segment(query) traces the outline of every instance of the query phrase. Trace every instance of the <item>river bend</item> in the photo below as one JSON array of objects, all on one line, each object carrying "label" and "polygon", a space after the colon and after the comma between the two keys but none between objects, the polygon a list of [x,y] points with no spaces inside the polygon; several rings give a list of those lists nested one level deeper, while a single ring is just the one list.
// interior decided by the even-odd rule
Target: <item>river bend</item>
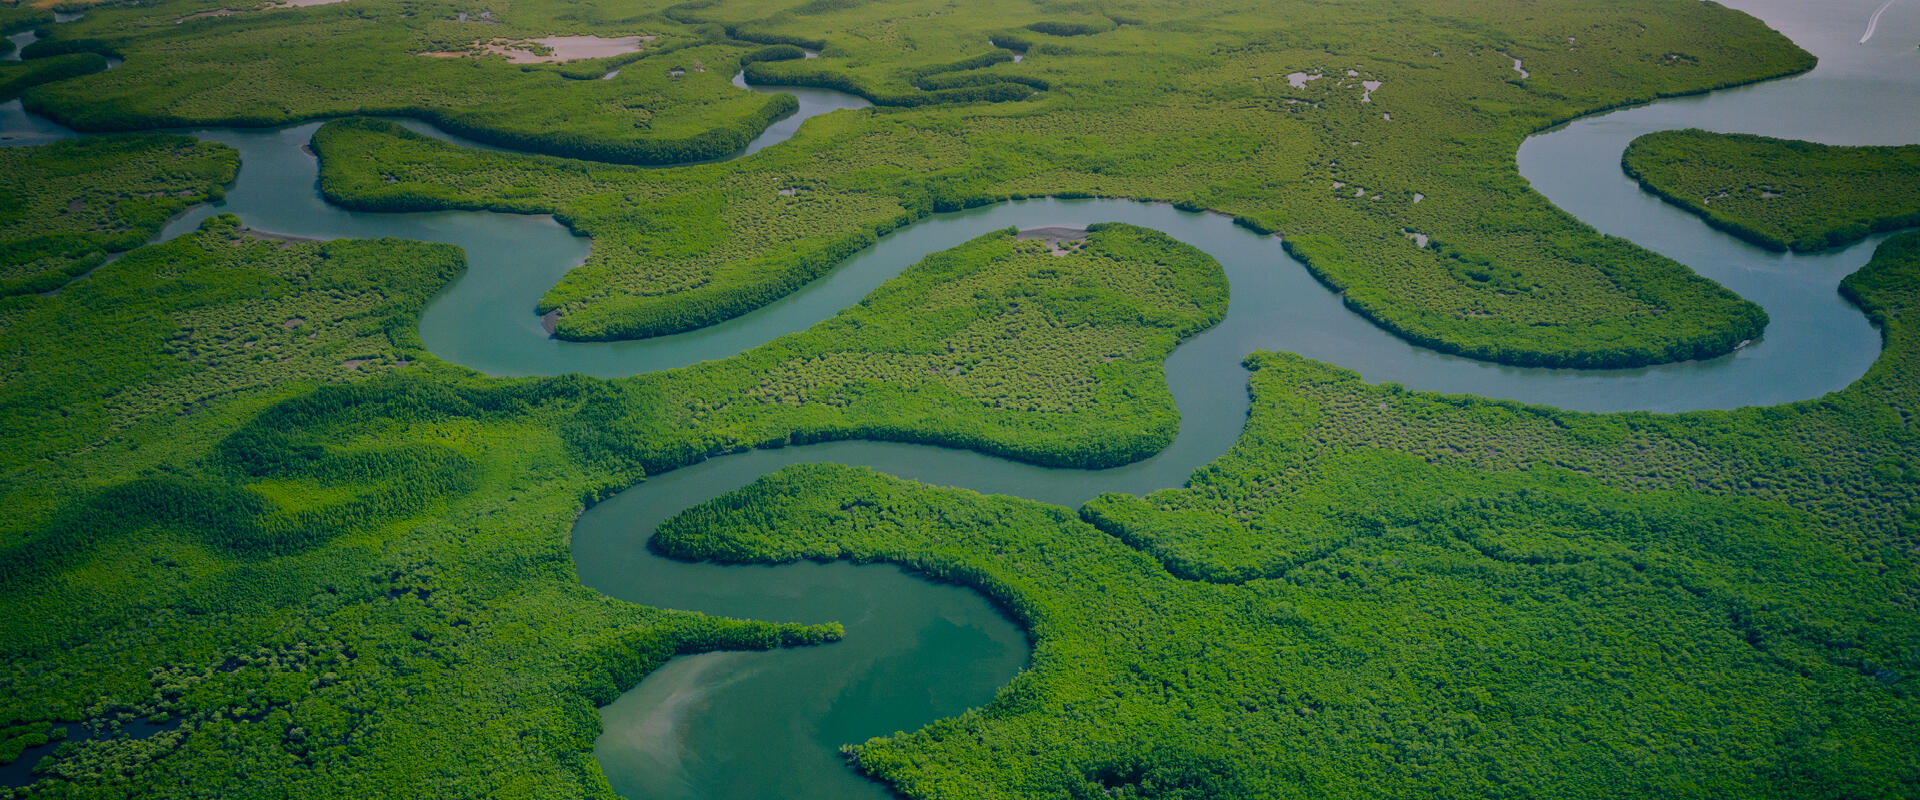
[{"label": "river bend", "polygon": [[[1042,468],[965,451],[893,443],[841,442],[735,454],[655,476],[584,513],[572,533],[576,565],[582,583],[631,602],[742,617],[847,624],[847,639],[831,646],[767,653],[716,653],[673,660],[602,712],[606,729],[595,752],[615,789],[633,797],[889,797],[842,765],[833,748],[927,723],[984,703],[1026,663],[1025,635],[973,592],[914,579],[894,567],[804,563],[777,567],[686,564],[654,556],[644,546],[658,522],[791,463],[826,461],[868,466],[902,477],[1074,506],[1102,491],[1145,492],[1177,486],[1233,443],[1249,408],[1241,359],[1254,349],[1289,351],[1357,370],[1368,380],[1592,411],[1676,411],[1791,402],[1842,388],[1863,373],[1880,352],[1877,332],[1835,292],[1839,279],[1863,265],[1883,235],[1825,255],[1778,254],[1747,245],[1642,192],[1617,167],[1624,145],[1643,133],[1689,126],[1846,144],[1908,144],[1920,138],[1920,14],[1882,14],[1871,42],[1854,42],[1876,2],[1856,0],[1806,7],[1788,0],[1745,0],[1728,3],[1762,18],[1820,57],[1822,66],[1805,76],[1596,115],[1530,138],[1517,154],[1521,172],[1547,199],[1597,228],[1673,258],[1766,308],[1772,321],[1762,340],[1722,358],[1628,370],[1563,370],[1508,367],[1436,353],[1401,341],[1348,311],[1270,238],[1235,226],[1223,217],[1122,200],[1029,200],[928,217],[883,238],[824,278],[760,310],[698,331],[631,342],[577,343],[549,339],[532,310],[533,301],[585,258],[589,245],[550,218],[481,212],[361,213],[332,208],[316,193],[316,160],[303,149],[319,122],[279,129],[201,129],[185,133],[234,146],[243,159],[239,178],[221,202],[195,209],[167,226],[163,239],[191,230],[212,213],[235,213],[258,229],[319,238],[396,236],[465,247],[470,269],[430,304],[420,324],[423,341],[438,357],[491,374],[624,376],[725,357],[828,318],[922,257],[997,228],[1120,221],[1161,230],[1216,257],[1231,282],[1231,307],[1223,322],[1178,347],[1165,366],[1183,424],[1173,444],[1153,458],[1107,471]],[[795,92],[802,111],[763,132],[740,157],[785,140],[809,117],[867,103],[827,90],[751,87]],[[74,135],[12,103],[0,104],[0,144],[37,143]],[[473,147],[415,121],[408,127]]]}]

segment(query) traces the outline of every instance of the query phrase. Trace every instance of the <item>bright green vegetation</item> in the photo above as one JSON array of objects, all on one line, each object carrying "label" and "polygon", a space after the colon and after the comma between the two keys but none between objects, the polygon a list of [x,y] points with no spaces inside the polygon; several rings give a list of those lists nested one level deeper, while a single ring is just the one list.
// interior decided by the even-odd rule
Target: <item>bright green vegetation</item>
[{"label": "bright green vegetation", "polygon": [[1702,217],[1712,226],[1773,250],[1815,251],[1849,244],[1874,233],[1920,224],[1920,144],[1900,147],[1845,147],[1748,135],[1686,130],[1661,132],[1637,138],[1623,154],[1623,168],[1647,190]]},{"label": "bright green vegetation", "polygon": [[[107,49],[128,59],[120,69],[29,90],[26,105],[83,127],[222,122],[261,123],[355,111],[415,114],[489,141],[604,160],[652,162],[728,149],[650,150],[695,135],[736,146],[779,102],[727,85],[732,69],[746,59],[755,79],[841,86],[897,106],[828,115],[785,144],[728,164],[665,171],[471,152],[366,126],[321,138],[330,198],[365,208],[483,207],[555,212],[597,240],[591,261],[540,300],[566,339],[608,340],[686,330],[756,308],[814,277],[875,234],[934,211],[1034,195],[1123,196],[1216,210],[1286,236],[1291,248],[1358,312],[1411,340],[1446,351],[1518,364],[1626,366],[1721,354],[1762,332],[1764,313],[1678,264],[1595,232],[1545,203],[1517,174],[1513,154],[1527,133],[1596,109],[1786,74],[1811,67],[1810,57],[1752,19],[1715,5],[1662,0],[1573,4],[1539,15],[1526,3],[1323,6],[1144,4],[1099,15],[1010,0],[966,4],[923,15],[921,2],[827,3],[712,2],[617,18],[609,11],[500,8],[494,24],[455,20],[463,6],[363,0],[298,10],[250,10],[172,23],[212,3],[179,1],[101,10],[57,30],[47,49]],[[426,59],[411,54],[469,44],[476,36],[523,37],[558,33],[659,34],[653,55],[627,61],[614,81],[569,80],[590,65],[514,66],[495,59]],[[824,47],[820,59],[752,60],[793,55],[780,44]],[[1518,79],[1511,58],[1525,58],[1531,78]],[[1413,244],[1406,229],[1432,236],[1429,248]],[[707,66],[671,79],[669,66]],[[1294,87],[1291,73],[1324,75]]]},{"label": "bright green vegetation", "polygon": [[0,148],[0,296],[51,290],[100,264],[108,252],[127,251],[155,235],[169,218],[190,207],[221,196],[223,186],[234,178],[238,167],[237,153],[224,145],[170,135],[146,134],[64,141],[42,146]]},{"label": "bright green vegetation", "polygon": [[973,449],[1042,464],[1083,467],[1115,466],[1144,458],[1166,447],[1180,424],[1160,365],[1177,342],[1219,321],[1227,305],[1227,282],[1214,260],[1157,232],[1110,224],[1093,230],[1082,247],[1065,256],[1053,256],[1044,242],[1014,239],[1011,231],[989,234],[955,249],[929,256],[853,307],[807,331],[778,339],[735,358],[622,381],[626,402],[594,412],[605,416],[582,445],[627,453],[651,473],[684,464],[690,454],[720,453],[747,446],[857,438],[932,443]]},{"label": "bright green vegetation", "polygon": [[[278,242],[217,217],[195,234],[137,250],[50,295],[0,296],[0,761],[54,752],[32,797],[611,797],[592,755],[600,706],[679,653],[826,644],[841,630],[712,618],[618,603],[577,584],[566,536],[580,507],[658,473],[741,448],[856,437],[937,443],[1066,466],[1122,464],[1162,448],[1178,425],[1160,364],[1171,347],[1222,316],[1226,284],[1209,258],[1150,230],[1104,225],[1063,256],[1000,231],[924,259],[836,318],[733,358],[630,379],[486,379],[424,353],[414,331],[421,306],[463,266],[453,248],[401,241]],[[1011,610],[1035,637],[1034,665],[986,708],[851,750],[853,763],[912,797],[1913,796],[1920,773],[1913,542],[1919,539],[1920,234],[1893,238],[1842,289],[1883,325],[1888,350],[1870,374],[1844,392],[1786,407],[1677,415],[1591,415],[1368,385],[1350,372],[1279,353],[1252,356],[1254,408],[1242,441],[1183,489],[1064,508],[915,485],[856,469],[797,466],[672,521],[657,544],[686,558],[887,560],[981,589]],[[29,89],[28,104],[100,128],[392,111],[542,150],[640,162],[714,154],[752,134],[782,103],[727,88],[728,71],[860,90],[885,107],[815,119],[794,141],[736,162],[670,170],[463,150],[363,118],[328,124],[316,138],[327,196],[362,208],[551,211],[596,240],[594,258],[543,299],[569,337],[606,338],[681,330],[739,314],[794,289],[888,229],[939,210],[1039,194],[1126,196],[1219,210],[1276,232],[1361,314],[1437,348],[1519,363],[1634,364],[1719,352],[1760,330],[1759,311],[1673,263],[1585,228],[1525,189],[1511,158],[1525,132],[1591,109],[1805,69],[1808,58],[1750,19],[1691,0],[1612,0],[1542,12],[1527,3],[1086,7],[993,2],[926,9],[924,2],[711,2],[615,19],[591,7],[502,8],[496,24],[455,18],[469,7],[376,0],[175,20],[220,5],[172,0],[95,9],[41,49],[126,56],[124,68]],[[88,158],[66,194],[8,193],[20,235],[54,231],[120,242],[231,176],[231,153],[212,147],[166,169],[168,197],[124,190],[153,161],[87,152],[152,138],[0,154]],[[552,67],[413,56],[474,41],[582,32],[661,35],[642,55]],[[81,720],[106,737],[43,748],[60,720]],[[145,740],[110,735],[137,718],[179,724]]]},{"label": "bright green vegetation", "polygon": [[451,248],[388,240],[286,244],[242,238],[232,218],[216,218],[198,235],[138,250],[36,306],[8,327],[10,425],[3,498],[13,512],[0,539],[3,747],[18,750],[48,734],[47,720],[186,719],[181,728],[149,737],[61,745],[46,795],[169,797],[184,793],[415,796],[428,774],[436,796],[608,796],[590,751],[599,723],[593,711],[674,653],[815,643],[837,637],[836,626],[809,628],[728,621],[635,607],[578,586],[564,537],[580,504],[657,472],[744,446],[860,436],[938,442],[1069,464],[1115,464],[1157,452],[1178,426],[1159,363],[1174,344],[1224,314],[1227,285],[1216,262],[1151,230],[1104,225],[1063,256],[1002,231],[927,258],[836,318],[733,359],[627,380],[485,380],[421,354],[412,330],[420,303],[461,265]]},{"label": "bright green vegetation", "polygon": [[819,557],[891,562],[979,588],[1012,610],[1035,637],[1034,664],[984,709],[849,750],[853,763],[914,797],[1382,797],[1911,796],[1920,766],[1920,709],[1910,679],[1920,667],[1911,544],[1920,532],[1920,439],[1909,417],[1920,392],[1920,234],[1892,240],[1845,288],[1885,326],[1887,354],[1855,387],[1820,400],[1774,408],[1676,415],[1591,415],[1367,385],[1351,372],[1280,353],[1252,356],[1254,408],[1243,440],[1183,490],[1099,498],[1081,511],[916,484],[833,464],[791,467],[668,522],[655,542],[674,556],[756,562]]},{"label": "bright green vegetation", "polygon": [[[30,92],[26,106],[84,130],[125,130],[168,125],[276,125],[319,116],[364,113],[411,115],[490,143],[611,161],[665,163],[720,157],[738,150],[771,121],[794,110],[793,98],[741,92],[728,83],[743,55],[759,45],[708,39],[661,18],[530,4],[485,20],[465,4],[366,0],[297,9],[273,8],[266,2],[217,3],[178,1],[151,6],[98,8],[81,20],[53,29],[54,38],[35,45],[34,52],[94,51],[124,57],[126,65],[81,82]],[[466,51],[478,41],[517,40],[591,32],[611,36],[657,35],[639,55],[563,64],[512,64],[502,57],[429,57],[421,53]],[[617,66],[621,74],[610,81],[594,80]],[[229,15],[192,17],[225,9]]]},{"label": "bright green vegetation", "polygon": [[[210,219],[198,233],[137,250],[51,297],[12,297],[0,319],[0,351],[6,354],[7,371],[0,389],[0,410],[10,422],[1,436],[8,472],[29,468],[42,456],[73,453],[97,445],[157,415],[194,415],[222,396],[267,388],[286,393],[317,382],[381,373],[402,367],[422,354],[413,325],[424,300],[458,272],[463,262],[454,248],[399,241],[373,242],[289,243],[252,237],[230,216]],[[15,476],[48,478],[43,471]]]}]

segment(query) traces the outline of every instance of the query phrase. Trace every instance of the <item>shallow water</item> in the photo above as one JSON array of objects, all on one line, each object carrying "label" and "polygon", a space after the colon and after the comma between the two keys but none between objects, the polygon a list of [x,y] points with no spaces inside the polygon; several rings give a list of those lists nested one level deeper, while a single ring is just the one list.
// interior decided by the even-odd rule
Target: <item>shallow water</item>
[{"label": "shallow water", "polygon": [[23,31],[4,37],[14,44],[14,48],[3,56],[0,56],[0,61],[21,61],[21,49],[38,39],[34,31]]},{"label": "shallow water", "polygon": [[[548,218],[466,212],[367,214],[332,209],[314,193],[314,160],[300,150],[318,123],[279,130],[191,131],[241,149],[242,175],[225,200],[174,221],[163,236],[189,231],[207,215],[229,210],[260,230],[319,237],[398,236],[459,244],[467,250],[470,270],[427,307],[421,336],[437,356],[493,374],[634,374],[724,357],[823,320],[921,257],[998,228],[1124,221],[1164,231],[1218,258],[1232,283],[1232,308],[1223,323],[1178,347],[1165,366],[1184,423],[1173,445],[1154,457],[1126,467],[1095,471],[1040,468],[964,451],[873,442],[843,442],[730,455],[659,475],[587,511],[572,532],[576,566],[583,583],[632,602],[752,618],[847,624],[847,640],[831,646],[766,653],[725,653],[675,660],[602,712],[606,730],[595,752],[615,789],[634,797],[885,797],[888,793],[841,766],[834,747],[905,729],[985,703],[1026,662],[1025,636],[973,592],[916,580],[891,567],[834,564],[740,567],[680,563],[651,555],[643,545],[658,522],[787,464],[824,461],[866,465],[903,477],[1075,506],[1101,491],[1144,492],[1174,486],[1232,444],[1247,414],[1243,355],[1257,349],[1286,350],[1357,370],[1369,380],[1582,409],[1674,411],[1796,401],[1841,388],[1864,372],[1880,350],[1877,334],[1834,290],[1839,278],[1863,265],[1882,236],[1827,255],[1794,256],[1755,249],[1640,191],[1618,168],[1619,152],[1640,133],[1689,126],[1854,144],[1897,144],[1920,139],[1920,67],[1912,47],[1920,15],[1888,12],[1866,46],[1854,42],[1877,2],[1853,0],[1810,8],[1788,0],[1728,3],[1763,17],[1823,59],[1810,75],[1587,118],[1528,140],[1517,155],[1521,173],[1553,202],[1596,227],[1672,257],[1767,308],[1773,321],[1762,339],[1725,358],[1631,370],[1547,370],[1507,367],[1443,355],[1401,342],[1347,311],[1277,245],[1217,216],[1119,200],[1031,200],[930,217],[890,235],[819,281],[755,313],[695,332],[635,342],[571,343],[549,339],[532,310],[535,299],[587,255],[587,243]],[[834,91],[783,88],[801,97],[802,112],[768,129],[742,156],[787,139],[812,115],[867,103]],[[63,135],[57,127],[20,113],[17,102],[0,106],[0,128],[18,143]],[[1786,119],[1780,108],[1812,109]]]}]

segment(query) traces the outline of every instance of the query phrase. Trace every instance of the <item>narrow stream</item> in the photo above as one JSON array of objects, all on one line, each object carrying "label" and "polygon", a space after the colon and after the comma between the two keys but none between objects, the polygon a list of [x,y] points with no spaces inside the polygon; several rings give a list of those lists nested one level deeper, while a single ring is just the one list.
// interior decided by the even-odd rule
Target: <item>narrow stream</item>
[{"label": "narrow stream", "polygon": [[[634,342],[570,343],[548,338],[531,309],[536,298],[586,257],[588,244],[549,218],[473,212],[367,214],[329,207],[316,195],[316,161],[302,150],[318,122],[282,129],[205,129],[186,133],[232,145],[242,153],[241,176],[225,198],[170,223],[162,238],[190,231],[208,215],[230,211],[258,229],[321,238],[394,236],[461,245],[470,268],[429,306],[420,325],[424,342],[441,358],[499,376],[579,372],[617,377],[725,357],[828,318],[920,258],[997,228],[1121,221],[1159,229],[1218,258],[1232,283],[1232,305],[1224,322],[1177,348],[1165,366],[1183,422],[1174,444],[1151,459],[1107,471],[1049,469],[958,450],[871,442],[844,442],[729,455],[654,477],[584,513],[572,537],[581,582],[631,602],[742,617],[847,624],[847,640],[830,646],[768,653],[718,653],[673,660],[603,712],[606,729],[595,752],[615,789],[631,797],[706,798],[886,797],[889,793],[843,767],[834,749],[982,705],[1025,664],[1024,634],[971,591],[927,583],[891,567],[804,563],[771,568],[678,563],[649,554],[644,543],[658,522],[790,463],[825,461],[864,465],[903,477],[1075,506],[1101,491],[1140,493],[1175,486],[1233,443],[1247,414],[1243,355],[1257,349],[1292,351],[1416,389],[1477,394],[1593,411],[1678,411],[1795,401],[1842,388],[1863,373],[1879,352],[1878,335],[1834,290],[1840,278],[1863,265],[1883,235],[1827,255],[1794,256],[1755,249],[1644,193],[1618,170],[1620,150],[1641,133],[1688,126],[1845,143],[1906,144],[1920,137],[1920,60],[1913,51],[1920,15],[1887,13],[1869,44],[1854,43],[1875,2],[1852,0],[1804,8],[1791,0],[1734,0],[1823,58],[1821,68],[1806,76],[1589,117],[1529,139],[1517,156],[1522,174],[1551,201],[1596,227],[1674,258],[1765,307],[1773,320],[1763,339],[1725,358],[1631,370],[1551,370],[1505,367],[1436,353],[1407,344],[1350,313],[1277,244],[1216,216],[1121,200],[1030,200],[930,217],[897,231],[806,288],[754,313],[695,332]],[[755,139],[742,156],[789,138],[812,115],[867,105],[864,100],[819,89],[785,89],[801,97],[802,110]],[[0,105],[0,136],[6,144],[38,143],[73,134],[20,110],[18,101]]]}]

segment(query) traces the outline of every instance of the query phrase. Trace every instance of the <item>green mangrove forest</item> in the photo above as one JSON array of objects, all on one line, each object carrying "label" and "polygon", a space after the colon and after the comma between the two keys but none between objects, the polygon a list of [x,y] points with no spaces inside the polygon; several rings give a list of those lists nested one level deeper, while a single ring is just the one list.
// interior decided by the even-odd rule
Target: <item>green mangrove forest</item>
[{"label": "green mangrove forest", "polygon": [[1623,155],[1623,167],[1648,191],[1699,215],[1711,225],[1772,250],[1816,251],[1851,244],[1871,234],[1920,225],[1920,145],[1892,147],[1835,146],[1741,134],[1715,134],[1695,129],[1650,134],[1635,140]]},{"label": "green mangrove forest", "polygon": [[[833,654],[861,637],[860,620],[703,613],[695,604],[636,604],[582,577],[576,535],[616,497],[679,510],[624,532],[637,557],[716,565],[766,579],[819,561],[887,566],[986,598],[1032,648],[1019,673],[967,709],[816,749],[845,782],[805,787],[817,797],[998,798],[1906,798],[1920,796],[1920,238],[1920,145],[1860,147],[1692,129],[1655,131],[1587,159],[1648,203],[1613,220],[1574,216],[1536,189],[1515,154],[1564,123],[1672,98],[1827,80],[1833,40],[1885,62],[1888,122],[1920,104],[1909,8],[1797,11],[1767,0],[1490,0],[1486,2],[743,0],[474,4],[458,0],[1,2],[0,135],[0,798],[643,798],[595,749],[621,746],[601,711],[680,663],[714,669],[646,723],[670,733],[699,726],[737,676],[719,656]],[[620,377],[591,377],[567,348],[678,344],[804,300],[864,253],[959,213],[1031,198],[1104,198],[1209,215],[1380,339],[1328,345],[1396,363],[1467,362],[1582,388],[1704,372],[1738,382],[1741,361],[1809,359],[1774,317],[1872,326],[1857,380],[1794,402],[1671,413],[1596,413],[1411,387],[1272,347],[1233,320],[1280,315],[1218,243],[1118,221],[1063,225],[1041,204],[1017,227],[977,229],[901,260],[854,300],[710,360]],[[476,335],[507,337],[544,323],[558,350],[541,375],[488,375],[421,332],[493,254],[446,243],[503,217],[581,244],[583,257],[513,251],[508,268],[558,275]],[[1760,246],[1827,283],[1791,302],[1747,298],[1696,269]],[[760,713],[765,739],[648,754],[678,770],[741,770],[793,722]],[[792,464],[650,496],[650,487],[778,450]],[[947,680],[902,656],[856,668],[904,695]],[[912,481],[861,464],[884,444],[930,465]],[[1076,490],[1158,469],[1158,491]],[[1016,470],[1029,485],[996,495],[960,487]],[[860,98],[830,112],[782,86]],[[1188,437],[1208,422],[1234,426],[1205,454]],[[829,706],[845,686],[790,687]]]},{"label": "green mangrove forest", "polygon": [[42,147],[0,148],[0,296],[52,290],[101,263],[107,253],[131,250],[155,235],[166,221],[186,209],[220,197],[224,186],[236,176],[238,155],[225,146],[171,135],[144,134],[105,139],[63,141]]}]

